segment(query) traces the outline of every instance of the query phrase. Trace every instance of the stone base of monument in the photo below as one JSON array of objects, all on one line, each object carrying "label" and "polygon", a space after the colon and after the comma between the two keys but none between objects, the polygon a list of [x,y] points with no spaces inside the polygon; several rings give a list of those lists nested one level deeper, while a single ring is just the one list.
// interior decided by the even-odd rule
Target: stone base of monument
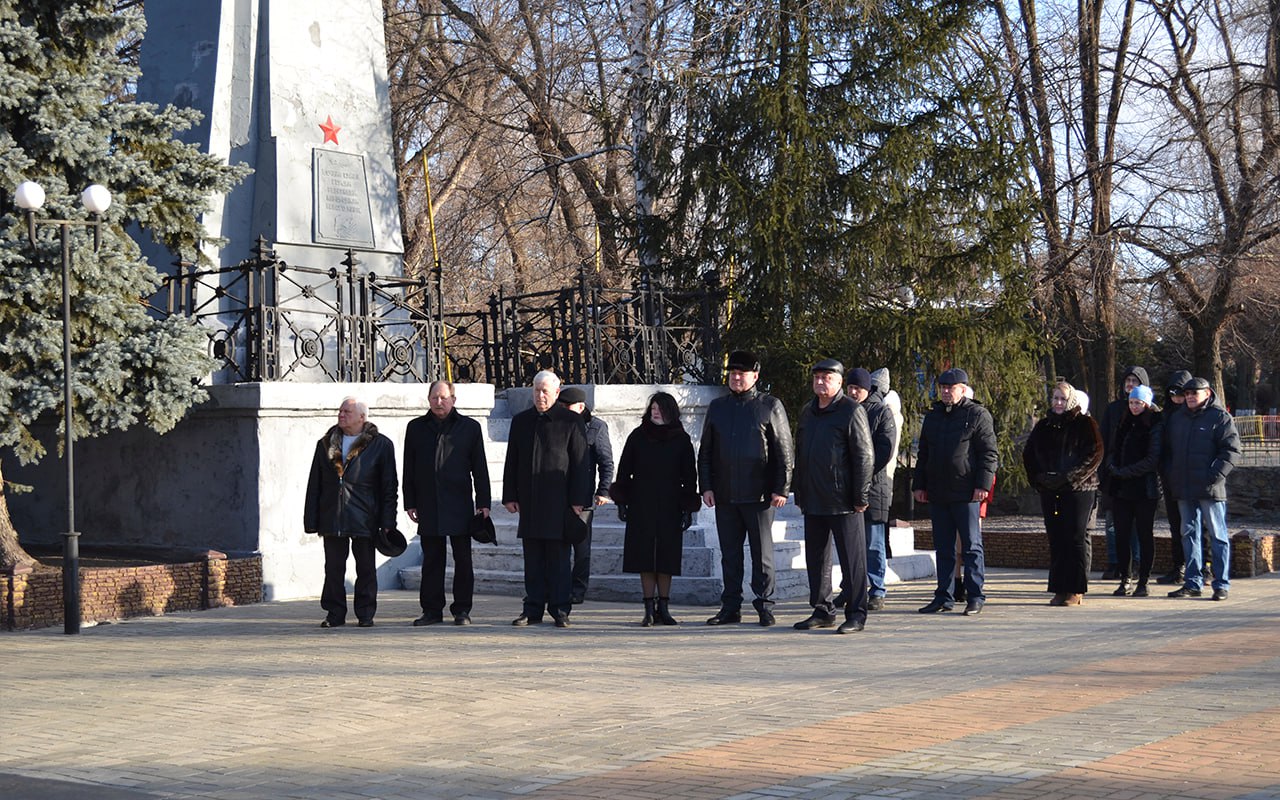
[{"label": "stone base of monument", "polygon": [[[704,508],[684,537],[683,574],[673,579],[672,600],[679,605],[718,606],[723,585],[713,511]],[[588,596],[589,600],[639,602],[642,598],[638,576],[622,573],[622,556],[625,525],[617,519],[616,507],[610,504],[597,507],[593,524],[592,575]],[[522,547],[516,536],[517,518],[499,507],[493,512],[498,538],[498,545],[472,545],[477,593],[519,597],[524,595]],[[780,600],[806,599],[808,595],[808,582],[804,563],[803,520],[793,505],[781,510],[773,526],[776,598]],[[913,531],[909,528],[893,528],[890,534],[893,551],[904,554],[890,560],[887,584],[934,576],[933,553],[913,553]],[[405,589],[417,590],[421,583],[421,565],[400,569],[400,578]],[[749,574],[744,582],[744,606],[749,606],[752,595]],[[833,581],[838,585],[840,574],[838,565],[833,568]],[[744,548],[744,562],[749,572],[750,557]],[[447,569],[447,585],[451,579],[452,566]]]}]

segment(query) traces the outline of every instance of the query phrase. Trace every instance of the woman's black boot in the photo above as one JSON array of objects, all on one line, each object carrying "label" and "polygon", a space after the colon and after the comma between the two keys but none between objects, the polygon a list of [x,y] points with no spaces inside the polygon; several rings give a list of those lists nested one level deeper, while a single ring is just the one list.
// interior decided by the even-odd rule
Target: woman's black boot
[{"label": "woman's black boot", "polygon": [[643,627],[652,627],[654,623],[655,599],[651,597],[644,599],[645,613],[641,625]]},{"label": "woman's black boot", "polygon": [[657,601],[656,612],[658,621],[663,625],[677,625],[678,621],[672,617],[669,611],[669,598],[659,597]]}]

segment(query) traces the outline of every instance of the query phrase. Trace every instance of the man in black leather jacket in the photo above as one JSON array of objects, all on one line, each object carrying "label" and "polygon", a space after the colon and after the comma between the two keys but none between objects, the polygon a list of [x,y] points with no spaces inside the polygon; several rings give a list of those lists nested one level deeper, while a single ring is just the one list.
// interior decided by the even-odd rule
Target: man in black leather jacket
[{"label": "man in black leather jacket", "polygon": [[780,400],[757,390],[760,362],[748,350],[731,352],[727,366],[730,394],[712,401],[704,423],[698,455],[699,482],[706,505],[714,508],[720,547],[724,585],[719,612],[707,621],[710,626],[740,622],[744,571],[743,543],[749,544],[752,560],[751,588],[755,596],[753,603],[762,626],[774,625],[773,611],[775,582],[771,528],[776,510],[785,504],[792,471],[792,440],[786,412]]},{"label": "man in black leather jacket", "polygon": [[928,614],[951,610],[955,603],[953,578],[956,562],[956,539],[958,535],[963,546],[965,566],[966,616],[981,613],[985,600],[983,589],[985,566],[978,509],[994,482],[998,461],[992,417],[986,409],[963,394],[969,378],[964,370],[952,368],[942,373],[937,380],[939,401],[925,417],[920,431],[917,460],[913,475],[913,493],[917,503],[929,503],[937,567],[938,583],[934,599],[918,611]]},{"label": "man in black leather jacket", "polygon": [[341,403],[337,423],[317,443],[309,476],[304,507],[304,531],[321,534],[325,555],[325,577],[320,601],[327,618],[320,624],[326,628],[343,626],[346,616],[345,571],[349,551],[354,556],[356,564],[354,608],[360,627],[371,627],[376,609],[377,584],[374,536],[379,529],[394,529],[396,522],[398,486],[394,444],[367,420],[367,406],[355,397],[348,397]]},{"label": "man in black leather jacket", "polygon": [[[866,544],[863,513],[868,509],[874,466],[874,449],[866,412],[860,404],[842,393],[844,366],[836,359],[824,359],[812,367],[814,400],[802,408],[796,440],[794,487],[796,503],[804,513],[805,549],[812,615],[794,626],[798,630],[833,627],[837,612],[832,600],[831,551],[832,538],[842,543],[847,585],[845,620],[837,632],[846,634],[864,629],[868,603]],[[863,376],[869,385],[870,375],[863,370]]]}]

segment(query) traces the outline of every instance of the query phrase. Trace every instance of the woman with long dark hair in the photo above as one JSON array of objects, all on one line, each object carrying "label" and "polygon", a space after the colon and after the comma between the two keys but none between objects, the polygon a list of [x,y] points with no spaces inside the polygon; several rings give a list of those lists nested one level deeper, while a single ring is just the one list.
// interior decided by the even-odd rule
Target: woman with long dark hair
[{"label": "woman with long dark hair", "polygon": [[1066,381],[1055,384],[1052,392],[1050,413],[1035,425],[1024,447],[1023,458],[1028,479],[1039,492],[1050,551],[1048,590],[1055,594],[1049,605],[1061,606],[1080,605],[1088,588],[1088,576],[1091,566],[1091,545],[1088,533],[1088,523],[1095,503],[1098,484],[1097,472],[1103,458],[1103,446],[1098,424],[1089,416],[1081,412],[1076,390]]},{"label": "woman with long dark hair", "polygon": [[623,558],[623,572],[640,574],[645,608],[642,626],[678,624],[668,610],[672,576],[681,574],[684,531],[700,505],[694,451],[690,437],[681,424],[679,407],[674,397],[664,391],[651,395],[640,425],[630,434],[624,446],[610,493],[626,523]]}]

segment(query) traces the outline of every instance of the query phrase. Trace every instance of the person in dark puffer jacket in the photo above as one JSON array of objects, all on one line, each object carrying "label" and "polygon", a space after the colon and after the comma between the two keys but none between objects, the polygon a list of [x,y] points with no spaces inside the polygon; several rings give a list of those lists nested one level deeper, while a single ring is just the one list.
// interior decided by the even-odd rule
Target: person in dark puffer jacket
[{"label": "person in dark puffer jacket", "polygon": [[1023,460],[1028,479],[1039,492],[1050,551],[1048,590],[1055,593],[1049,605],[1060,606],[1080,605],[1087,590],[1091,556],[1088,522],[1095,502],[1098,485],[1098,469],[1103,459],[1103,445],[1098,425],[1090,416],[1081,413],[1074,388],[1068,382],[1059,382],[1053,389],[1050,413],[1035,425],[1024,447]]},{"label": "person in dark puffer jacket", "polygon": [[[1130,391],[1129,412],[1119,423],[1107,452],[1104,470],[1108,477],[1107,483],[1116,530],[1117,552],[1122,556],[1119,563],[1120,585],[1113,594],[1117,596],[1149,596],[1148,582],[1154,557],[1153,522],[1160,495],[1159,465],[1163,434],[1163,425],[1160,410],[1154,407],[1154,395],[1149,386],[1139,386]],[[1140,554],[1137,566],[1137,586],[1133,582],[1132,560],[1126,556],[1131,552],[1131,541],[1136,535]]]}]

